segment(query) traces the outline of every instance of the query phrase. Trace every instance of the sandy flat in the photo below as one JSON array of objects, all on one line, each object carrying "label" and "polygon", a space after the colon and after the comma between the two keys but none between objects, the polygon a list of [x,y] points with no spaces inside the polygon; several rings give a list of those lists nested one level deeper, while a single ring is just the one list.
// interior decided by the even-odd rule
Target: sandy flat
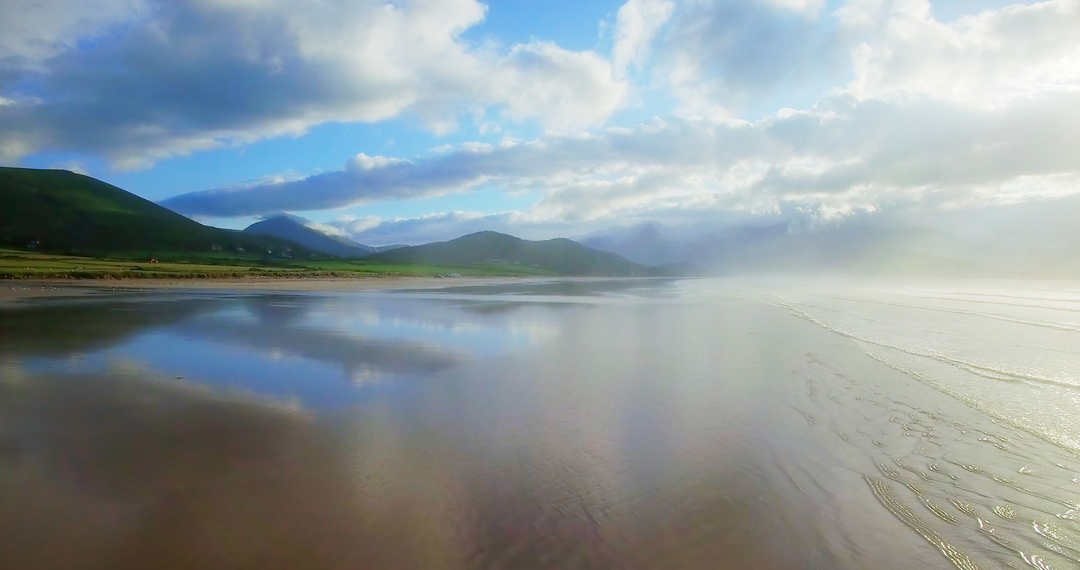
[{"label": "sandy flat", "polygon": [[59,285],[51,282],[13,280],[11,281],[0,281],[0,302],[26,298],[49,297],[63,297],[79,295],[85,293],[88,289],[68,286],[68,284]]},{"label": "sandy flat", "polygon": [[[52,570],[163,570],[301,567],[316,570],[669,568],[899,570],[953,566],[906,521],[987,569],[1002,550],[946,499],[959,495],[979,514],[1006,503],[1025,515],[1043,500],[946,461],[952,455],[1023,481],[1024,489],[1064,499],[1063,480],[1017,474],[1029,457],[1062,459],[863,353],[856,345],[781,307],[736,298],[629,306],[597,305],[586,311],[548,304],[430,302],[425,300],[312,298],[290,302],[255,295],[222,303],[198,298],[179,303],[75,304],[69,310],[43,306],[0,316],[0,556],[5,568]],[[996,517],[1013,541],[1035,534],[1029,521]],[[1007,434],[1024,458],[979,439]],[[446,280],[393,280],[401,286],[440,285]],[[1054,460],[1031,464],[1050,476]],[[327,288],[362,283],[302,282]],[[941,516],[926,509],[930,497]]]},{"label": "sandy flat", "polygon": [[93,280],[20,280],[0,281],[0,301],[42,297],[63,297],[81,295],[88,292],[125,290],[134,291],[159,290],[227,290],[250,291],[313,291],[332,292],[416,289],[435,289],[484,285],[523,284],[545,283],[555,281],[593,281],[613,279],[600,277],[485,277],[463,278],[401,277],[372,277],[368,278],[287,279],[261,278],[237,279],[175,279],[169,280],[147,279]]}]

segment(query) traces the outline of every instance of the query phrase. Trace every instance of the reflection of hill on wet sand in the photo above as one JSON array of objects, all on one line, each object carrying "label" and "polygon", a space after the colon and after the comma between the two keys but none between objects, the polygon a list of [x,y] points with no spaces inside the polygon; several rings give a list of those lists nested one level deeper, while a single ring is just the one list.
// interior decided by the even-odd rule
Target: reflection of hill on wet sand
[{"label": "reflection of hill on wet sand", "polygon": [[222,307],[219,301],[181,300],[147,302],[139,301],[80,301],[37,306],[0,309],[0,354],[13,354],[39,356],[60,356],[103,349],[116,345],[146,329],[167,326]]},{"label": "reflection of hill on wet sand", "polygon": [[111,348],[147,331],[164,330],[227,345],[243,346],[265,351],[276,351],[317,361],[339,365],[351,375],[382,374],[409,375],[430,375],[461,362],[465,356],[426,343],[369,339],[318,329],[301,327],[303,316],[311,309],[310,300],[287,303],[288,297],[267,296],[240,300],[240,304],[259,319],[254,323],[208,316],[235,305],[236,301],[200,299],[174,299],[119,302],[114,301],[69,303],[47,306],[14,308],[0,311],[0,356],[63,356]]}]

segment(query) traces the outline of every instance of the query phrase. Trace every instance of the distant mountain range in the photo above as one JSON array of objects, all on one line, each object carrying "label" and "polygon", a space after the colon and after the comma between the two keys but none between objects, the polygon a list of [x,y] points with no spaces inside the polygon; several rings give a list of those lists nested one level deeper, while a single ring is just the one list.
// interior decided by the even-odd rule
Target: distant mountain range
[{"label": "distant mountain range", "polygon": [[274,237],[260,236],[206,226],[126,191],[90,177],[63,170],[46,170],[0,167],[0,246],[58,252],[122,257],[159,255],[168,252],[242,252],[254,255],[270,252],[282,253],[286,250],[307,253],[302,246]]},{"label": "distant mountain range", "polygon": [[616,254],[595,250],[567,239],[530,241],[491,231],[479,232],[453,240],[417,246],[396,245],[379,247],[367,246],[340,236],[328,234],[304,224],[303,220],[287,215],[281,215],[252,224],[243,232],[256,235],[267,235],[289,240],[312,250],[343,258],[354,258],[396,264],[416,264],[450,266],[487,265],[491,266],[508,265],[534,268],[551,273],[569,275],[670,275],[694,273],[686,264],[674,264],[668,267],[654,267],[630,262]]},{"label": "distant mountain range", "polygon": [[357,258],[366,256],[370,254],[399,248],[405,246],[399,245],[376,247],[364,245],[340,236],[331,235],[307,226],[303,222],[288,215],[280,215],[253,224],[244,229],[244,233],[253,235],[270,236],[290,241],[305,247],[311,250],[342,258]]},{"label": "distant mountain range", "polygon": [[259,222],[240,232],[206,226],[114,186],[92,178],[67,171],[0,167],[0,247],[118,258],[146,258],[199,259],[201,264],[220,258],[273,257],[278,265],[319,255],[358,260],[354,263],[418,264],[455,267],[482,266],[487,270],[506,264],[508,274],[528,274],[533,268],[537,274],[625,276],[674,275],[686,267],[652,267],[631,262],[616,254],[595,250],[566,239],[531,241],[493,232],[482,232],[443,242],[411,247],[400,246],[372,247],[321,232],[286,214]]},{"label": "distant mountain range", "polygon": [[[655,223],[616,227],[572,240],[529,241],[493,232],[480,232],[449,241],[417,246],[371,247],[309,227],[303,220],[289,215],[278,216],[253,224],[242,232],[207,226],[104,182],[68,171],[0,167],[0,247],[113,258],[162,257],[216,264],[220,259],[274,259],[278,265],[293,260],[328,257],[394,264],[418,264],[461,267],[509,265],[508,274],[536,269],[538,273],[570,275],[661,275],[806,274],[817,273],[959,277],[1075,277],[1080,274],[1080,243],[1073,238],[1036,238],[1038,227],[1018,225],[1011,231],[995,232],[983,230],[972,238],[920,229],[889,229],[879,224],[844,223],[804,231],[786,224],[733,226],[692,230],[672,228]],[[1027,219],[1038,220],[1042,210],[1028,213]]]}]

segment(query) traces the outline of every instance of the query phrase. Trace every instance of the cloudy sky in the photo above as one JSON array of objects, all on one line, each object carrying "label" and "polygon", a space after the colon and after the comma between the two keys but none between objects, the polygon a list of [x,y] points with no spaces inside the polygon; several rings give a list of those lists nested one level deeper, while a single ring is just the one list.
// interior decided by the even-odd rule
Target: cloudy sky
[{"label": "cloudy sky", "polygon": [[603,228],[648,220],[690,226],[798,221],[802,227],[916,212],[927,216],[1075,202],[1080,180],[1080,0],[1053,0],[1020,4],[987,0],[595,0],[318,0],[7,0],[0,4],[0,164],[66,168],[91,174],[207,223],[236,228],[276,212],[292,212],[370,244],[417,243],[489,228],[532,238],[580,235]]}]

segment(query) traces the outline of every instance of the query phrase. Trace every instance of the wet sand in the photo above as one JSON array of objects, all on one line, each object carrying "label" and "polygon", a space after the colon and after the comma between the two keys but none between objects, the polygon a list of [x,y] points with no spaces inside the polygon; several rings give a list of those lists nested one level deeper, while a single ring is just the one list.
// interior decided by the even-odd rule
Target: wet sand
[{"label": "wet sand", "polygon": [[[854,569],[1070,567],[1080,554],[1080,526],[1068,510],[1078,496],[1075,454],[999,422],[868,355],[854,343],[780,307],[734,298],[661,302],[620,291],[616,303],[515,302],[512,296],[478,295],[474,301],[286,295],[130,303],[117,299],[81,309],[74,324],[39,325],[45,306],[0,312],[0,326],[19,327],[0,347],[0,556],[14,568],[450,568],[835,568]],[[214,379],[221,368],[224,379],[247,378],[243,391]]]},{"label": "wet sand", "polygon": [[90,289],[72,287],[65,283],[60,283],[52,281],[0,281],[0,303],[7,301],[47,297],[68,297],[81,295]]},{"label": "wet sand", "polygon": [[180,291],[185,290],[267,292],[336,292],[394,290],[414,289],[418,290],[486,286],[543,284],[557,282],[583,283],[648,281],[660,278],[556,277],[484,277],[468,278],[398,277],[370,277],[366,278],[260,279],[181,279],[173,280],[151,279],[89,280],[0,280],[0,301],[44,297],[71,297],[93,292],[134,291]]}]

